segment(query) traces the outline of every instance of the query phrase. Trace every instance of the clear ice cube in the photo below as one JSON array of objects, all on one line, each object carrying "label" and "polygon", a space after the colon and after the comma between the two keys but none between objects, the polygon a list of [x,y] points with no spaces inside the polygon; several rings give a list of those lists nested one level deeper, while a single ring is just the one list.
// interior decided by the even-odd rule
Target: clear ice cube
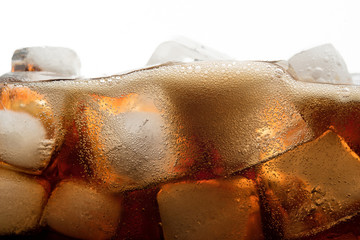
[{"label": "clear ice cube", "polygon": [[[53,109],[50,105],[45,96],[24,86],[15,86],[10,84],[1,89],[0,96],[0,161],[18,169],[30,173],[38,174],[45,169],[49,162],[56,144],[61,143],[60,130],[60,126],[55,124],[58,119],[54,117]],[[58,97],[56,101],[61,102]]]},{"label": "clear ice cube", "polygon": [[201,44],[185,38],[179,38],[172,41],[168,41],[163,43],[159,45],[149,60],[147,65],[153,65],[160,64],[168,62],[188,62],[208,60],[228,60],[232,58],[224,54],[216,51],[205,46]]},{"label": "clear ice cube", "polygon": [[89,159],[89,163],[96,177],[109,184],[111,188],[119,190],[126,188],[141,187],[161,181],[173,175],[171,162],[164,131],[164,123],[160,113],[153,103],[152,100],[137,94],[131,94],[118,98],[113,98],[98,96],[88,100],[88,105],[84,113],[86,125],[86,130],[82,136],[89,141],[92,151],[92,155]]},{"label": "clear ice cube", "polygon": [[80,75],[80,61],[76,53],[71,49],[59,47],[29,47],[27,48],[19,49],[14,52],[12,59],[12,68],[10,72],[0,76],[0,82],[15,82],[40,81],[54,79],[74,79]]},{"label": "clear ice cube", "polygon": [[335,48],[330,44],[326,44],[317,47],[306,50],[295,55],[289,59],[289,63],[290,67],[289,71],[296,74],[294,75],[301,81],[324,83],[343,84],[353,84],[345,62],[341,56]]},{"label": "clear ice cube", "polygon": [[324,230],[339,222],[347,219],[356,215],[359,210],[360,202],[360,191],[358,187],[360,183],[360,159],[349,147],[341,137],[331,131],[327,131],[322,136],[311,142],[306,143],[260,166],[259,175],[259,181],[260,191],[263,197],[262,203],[268,220],[265,224],[268,229],[272,229],[277,236],[287,239],[297,238],[307,236]]},{"label": "clear ice cube", "polygon": [[39,225],[39,221],[43,211],[43,208],[47,199],[47,191],[49,187],[45,181],[36,179],[13,171],[0,168],[0,235],[9,235],[23,233],[36,229]]},{"label": "clear ice cube", "polygon": [[360,153],[360,102],[360,88],[356,85],[323,84],[299,81],[294,81],[292,89],[292,102],[316,137],[319,136],[329,129],[333,129],[338,134],[343,137],[349,146],[358,154]]},{"label": "clear ice cube", "polygon": [[16,50],[13,55],[12,60],[12,72],[37,71],[41,71],[62,74],[60,75],[74,76],[78,76],[80,72],[80,61],[76,53],[72,50],[67,48],[59,47],[29,47]]},{"label": "clear ice cube", "polygon": [[160,114],[148,112],[129,112],[120,114],[116,117],[105,120],[103,131],[108,133],[112,128],[112,133],[105,136],[103,141],[105,154],[108,158],[111,165],[118,174],[128,176],[136,182],[143,181],[149,183],[160,177],[166,173],[166,167],[165,150],[166,146],[165,139],[162,129],[162,120]]},{"label": "clear ice cube", "polygon": [[81,239],[109,239],[114,235],[120,220],[121,212],[121,201],[119,197],[110,194],[102,191],[79,180],[66,180],[61,182],[60,182],[51,195],[46,206],[42,220],[42,225],[46,224],[56,231],[68,236]]},{"label": "clear ice cube", "polygon": [[222,180],[210,180],[194,182],[187,182],[171,183],[164,185],[158,195],[158,200],[164,235],[165,239],[203,240],[218,239],[246,239],[248,240],[263,239],[260,215],[259,201],[254,183],[242,177],[235,177],[237,178]]},{"label": "clear ice cube", "polygon": [[8,110],[0,110],[0,160],[12,166],[22,168],[28,171],[36,171],[44,169],[50,161],[50,157],[52,153],[54,142],[46,138],[46,131],[40,120],[27,113]]}]

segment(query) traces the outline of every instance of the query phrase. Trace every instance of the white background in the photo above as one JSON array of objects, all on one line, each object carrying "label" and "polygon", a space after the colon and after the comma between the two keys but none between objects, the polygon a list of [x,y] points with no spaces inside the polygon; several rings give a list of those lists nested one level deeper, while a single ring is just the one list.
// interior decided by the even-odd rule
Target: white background
[{"label": "white background", "polygon": [[94,76],[119,72],[140,67],[145,64],[158,44],[177,36],[187,37],[240,60],[270,60],[287,59],[299,51],[328,42],[333,43],[345,59],[350,72],[360,72],[360,1],[354,0],[333,1],[319,0],[304,0],[300,1],[282,0],[261,1],[257,0],[247,1],[223,0],[219,1],[203,0],[183,0],[173,1],[167,0],[129,1],[77,1],[73,0],[51,1],[42,1],[38,0],[14,1],[0,1],[0,74],[9,71],[12,53],[15,49],[30,46],[61,46],[71,48],[77,52],[82,62],[82,75]]}]

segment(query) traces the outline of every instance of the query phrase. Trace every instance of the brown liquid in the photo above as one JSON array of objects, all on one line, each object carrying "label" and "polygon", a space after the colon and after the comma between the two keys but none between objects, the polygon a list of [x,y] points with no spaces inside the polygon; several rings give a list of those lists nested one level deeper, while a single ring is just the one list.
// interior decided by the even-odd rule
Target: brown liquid
[{"label": "brown liquid", "polygon": [[[264,162],[271,161],[305,145],[304,142],[311,142],[330,128],[343,139],[356,154],[360,153],[360,133],[359,129],[360,117],[356,101],[336,103],[337,97],[331,86],[307,85],[296,82],[286,73],[279,77],[274,72],[280,68],[268,63],[253,63],[249,68],[248,63],[237,63],[238,65],[226,62],[226,66],[216,63],[199,63],[200,72],[195,72],[193,64],[166,67],[136,72],[122,76],[120,80],[115,77],[107,78],[108,82],[99,84],[99,79],[68,82],[46,82],[28,85],[31,90],[45,96],[62,126],[63,141],[53,154],[50,164],[39,177],[48,181],[53,191],[59,182],[68,179],[81,180],[103,188],[104,192],[115,191],[122,199],[122,215],[113,239],[164,239],[162,224],[157,198],[157,194],[164,183],[171,185],[180,182],[196,182],[200,184],[207,181],[226,181],[241,176],[256,182],[259,176],[257,168],[263,166]],[[119,175],[108,165],[102,165],[104,149],[102,140],[96,139],[103,130],[100,126],[107,120],[105,114],[111,115],[110,122],[116,117],[132,111],[158,114],[164,122],[163,127],[167,145],[165,158],[171,156],[169,167],[159,178],[154,178],[153,182],[139,181]],[[261,209],[261,226],[245,226],[246,237],[256,234],[255,238],[262,239],[261,227],[264,234],[264,239],[283,239],[286,235],[283,228],[285,212],[277,204],[273,193],[258,185],[256,190],[259,194],[259,199],[251,198],[248,202],[259,204]],[[302,240],[345,239],[360,239],[360,219],[358,215],[350,219],[336,224],[309,236],[298,238]],[[301,190],[302,182],[294,180],[289,188],[292,200],[280,206],[291,210],[305,201],[301,196],[308,194]],[[71,239],[44,226],[30,233],[23,239]],[[148,105],[137,100],[142,94],[153,97]],[[112,187],[113,180],[117,185],[133,183],[131,190]],[[318,224],[329,215],[319,212],[318,219],[312,220]],[[53,136],[53,122],[43,120]],[[249,222],[259,222],[250,213]],[[5,236],[5,238],[22,239],[17,236]],[[291,168],[284,164],[286,171],[292,172]],[[185,70],[192,66],[192,71]],[[70,112],[66,117],[61,115]],[[210,78],[209,73],[214,70]],[[354,207],[353,215],[357,211]]]}]

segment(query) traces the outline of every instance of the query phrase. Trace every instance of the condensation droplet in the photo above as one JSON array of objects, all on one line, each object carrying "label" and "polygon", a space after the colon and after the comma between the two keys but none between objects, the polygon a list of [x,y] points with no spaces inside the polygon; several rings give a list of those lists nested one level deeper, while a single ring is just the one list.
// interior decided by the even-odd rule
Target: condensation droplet
[{"label": "condensation droplet", "polygon": [[324,72],[322,68],[318,67],[316,67],[312,72],[311,76],[315,79],[315,80],[320,78],[322,77]]},{"label": "condensation droplet", "polygon": [[275,76],[279,78],[283,76],[282,75],[284,74],[284,71],[282,69],[278,68],[274,71]]},{"label": "condensation droplet", "polygon": [[345,99],[350,97],[350,92],[349,88],[345,87],[346,88],[343,88],[338,92],[341,98]]}]

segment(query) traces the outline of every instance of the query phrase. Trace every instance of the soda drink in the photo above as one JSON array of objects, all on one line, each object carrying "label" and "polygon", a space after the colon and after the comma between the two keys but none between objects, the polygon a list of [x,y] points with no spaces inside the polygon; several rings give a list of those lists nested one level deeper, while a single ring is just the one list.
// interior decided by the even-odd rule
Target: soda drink
[{"label": "soda drink", "polygon": [[299,53],[287,61],[237,61],[195,43],[183,42],[167,42],[160,46],[149,61],[150,66],[122,74],[99,78],[82,78],[79,74],[79,60],[73,51],[61,48],[29,48],[16,51],[13,58],[12,72],[1,76],[0,82],[0,236],[10,239],[292,239],[360,239],[360,157],[360,89],[355,78],[350,75],[342,58],[331,45],[325,45]]}]

